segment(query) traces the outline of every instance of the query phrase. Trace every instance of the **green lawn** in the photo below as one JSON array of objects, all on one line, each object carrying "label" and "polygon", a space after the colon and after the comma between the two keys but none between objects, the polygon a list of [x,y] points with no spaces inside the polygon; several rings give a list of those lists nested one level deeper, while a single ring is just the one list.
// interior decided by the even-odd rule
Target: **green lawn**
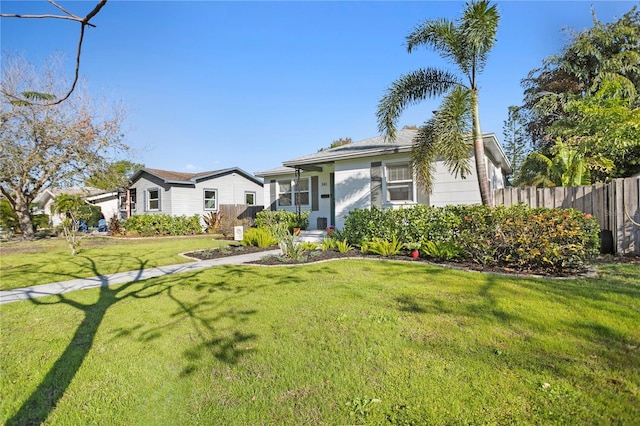
[{"label": "green lawn", "polygon": [[276,267],[229,266],[1,306],[0,385],[0,424],[200,425],[493,424],[635,424],[640,416],[640,266],[604,266],[601,278],[572,280],[521,279],[447,269],[412,263],[368,260],[342,260],[314,265]]},{"label": "green lawn", "polygon": [[177,254],[200,249],[217,247],[228,243],[228,241],[216,240],[209,236],[151,238],[138,239],[89,237],[82,240],[79,254],[72,256],[66,242],[60,238],[28,242],[1,243],[0,248],[0,291],[59,281],[95,276],[99,273],[107,274],[187,262],[191,261]]}]

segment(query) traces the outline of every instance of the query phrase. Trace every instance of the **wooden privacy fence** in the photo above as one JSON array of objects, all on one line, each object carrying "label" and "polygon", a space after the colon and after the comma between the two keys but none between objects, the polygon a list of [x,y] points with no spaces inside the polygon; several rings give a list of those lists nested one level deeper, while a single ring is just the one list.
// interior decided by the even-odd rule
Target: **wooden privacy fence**
[{"label": "wooden privacy fence", "polygon": [[253,206],[241,204],[221,204],[219,207],[219,211],[224,214],[227,218],[235,218],[241,220],[245,219],[249,221],[249,225],[253,227],[254,221],[255,223],[256,214],[265,208],[262,206]]},{"label": "wooden privacy fence", "polygon": [[556,208],[572,208],[592,215],[596,217],[602,231],[602,237],[605,243],[607,238],[612,238],[613,252],[620,255],[629,254],[640,254],[640,176],[622,179],[614,179],[611,183],[574,187],[537,188],[533,187],[508,187],[494,191],[494,197],[495,205],[503,205],[508,206],[523,203],[535,208],[539,207]]}]

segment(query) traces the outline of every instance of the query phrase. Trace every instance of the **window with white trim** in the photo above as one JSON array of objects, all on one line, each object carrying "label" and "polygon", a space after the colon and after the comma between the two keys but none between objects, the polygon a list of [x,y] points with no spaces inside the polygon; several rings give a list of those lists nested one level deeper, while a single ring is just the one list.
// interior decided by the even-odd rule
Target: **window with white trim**
[{"label": "window with white trim", "polygon": [[291,194],[293,186],[291,180],[279,180],[277,183],[278,190],[277,197],[279,206],[292,206],[292,196]]},{"label": "window with white trim", "polygon": [[310,201],[310,182],[309,178],[301,178],[298,183],[297,179],[278,180],[277,182],[278,192],[277,193],[278,205],[284,207],[298,205],[309,205]]},{"label": "window with white trim", "polygon": [[147,189],[147,211],[159,211],[160,207],[160,193],[159,189],[155,188],[151,188],[153,189]]},{"label": "window with white trim", "polygon": [[309,205],[310,195],[310,183],[308,178],[301,178],[296,188],[294,180],[294,201],[295,205]]},{"label": "window with white trim", "polygon": [[247,192],[249,191],[245,192],[245,203],[246,205],[255,206],[256,194],[255,192]]},{"label": "window with white trim", "polygon": [[397,163],[395,164],[387,164],[386,169],[386,184],[387,202],[410,202],[414,201],[414,187],[412,171],[409,163]]},{"label": "window with white trim", "polygon": [[135,188],[133,188],[129,190],[130,208],[131,211],[136,211],[137,196],[137,192]]},{"label": "window with white trim", "polygon": [[217,210],[217,190],[213,189],[204,189],[204,210],[208,211]]}]

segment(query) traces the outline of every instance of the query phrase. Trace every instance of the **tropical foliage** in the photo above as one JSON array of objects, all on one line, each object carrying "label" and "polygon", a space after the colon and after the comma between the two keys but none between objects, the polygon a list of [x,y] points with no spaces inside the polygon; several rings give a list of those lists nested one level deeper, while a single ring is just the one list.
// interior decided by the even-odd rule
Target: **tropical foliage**
[{"label": "tropical foliage", "polygon": [[[574,35],[568,45],[558,54],[545,59],[541,67],[532,70],[523,82],[525,97],[522,111],[527,120],[527,131],[538,153],[547,157],[555,155],[559,152],[556,143],[558,137],[585,158],[596,159],[600,166],[590,168],[591,180],[601,181],[608,178],[625,177],[640,171],[640,57],[640,12],[634,7],[617,21],[605,24],[599,21],[593,12],[593,27]],[[606,167],[607,160],[611,167]]]},{"label": "tropical foliage", "polygon": [[396,123],[403,110],[407,107],[429,98],[444,96],[441,106],[420,128],[414,142],[413,165],[419,184],[429,191],[433,185],[434,161],[441,155],[450,171],[463,177],[471,172],[468,138],[472,134],[476,168],[483,205],[491,205],[492,201],[485,163],[484,146],[479,118],[478,103],[479,90],[478,77],[484,68],[489,52],[493,49],[499,18],[499,14],[495,5],[490,6],[488,0],[468,2],[461,18],[455,21],[444,19],[427,20],[406,37],[407,49],[409,53],[421,46],[432,48],[444,59],[456,66],[460,73],[430,67],[419,69],[403,76],[391,84],[379,103],[377,113],[378,129],[393,141],[396,134]]}]

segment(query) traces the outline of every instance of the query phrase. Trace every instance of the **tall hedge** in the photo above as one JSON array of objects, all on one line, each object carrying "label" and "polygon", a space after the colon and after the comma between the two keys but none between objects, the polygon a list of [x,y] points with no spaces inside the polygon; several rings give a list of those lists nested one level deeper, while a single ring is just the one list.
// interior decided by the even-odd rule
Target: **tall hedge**
[{"label": "tall hedge", "polygon": [[513,266],[519,269],[544,268],[555,270],[581,267],[599,252],[599,228],[595,218],[573,209],[533,209],[523,204],[510,207],[499,206],[493,209],[485,206],[450,206],[439,208],[419,205],[408,208],[381,210],[375,207],[370,210],[358,209],[351,212],[347,217],[341,234],[350,244],[360,246],[365,242],[380,239],[390,241],[394,238],[404,243],[424,243],[428,241],[454,244],[459,250],[461,259],[485,265]]}]

